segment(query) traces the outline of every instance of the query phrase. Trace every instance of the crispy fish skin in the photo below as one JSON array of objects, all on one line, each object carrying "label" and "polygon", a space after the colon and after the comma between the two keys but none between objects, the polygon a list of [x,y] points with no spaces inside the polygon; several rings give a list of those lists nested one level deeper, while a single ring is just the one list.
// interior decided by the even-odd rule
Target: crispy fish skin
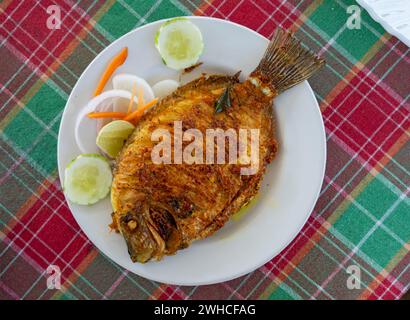
[{"label": "crispy fish skin", "polygon": [[[250,83],[238,84],[236,78],[221,76],[207,77],[202,77],[180,88],[171,96],[163,100],[156,108],[140,121],[136,129],[117,159],[112,190],[112,202],[117,226],[126,240],[131,257],[133,261],[145,262],[150,258],[159,260],[163,255],[173,254],[179,249],[186,247],[193,241],[210,235],[222,226],[229,218],[236,211],[256,194],[266,164],[271,161],[277,149],[277,144],[273,132],[273,119],[264,115],[271,113],[271,99],[262,94],[254,95],[254,86]],[[236,164],[164,164],[160,165],[151,163],[151,150],[157,144],[150,139],[152,132],[158,128],[164,128],[172,132],[175,120],[182,121],[182,129],[197,128],[205,135],[206,128],[261,128],[261,145],[259,158],[264,160],[259,165],[257,174],[250,176],[240,176],[240,168],[244,165]],[[226,87],[234,82],[232,92],[232,106],[225,112],[216,115],[214,104]],[[246,110],[249,103],[253,105],[252,110]]]},{"label": "crispy fish skin", "polygon": [[[267,164],[273,160],[278,149],[272,113],[272,100],[278,93],[303,80],[322,64],[314,55],[304,57],[305,50],[295,46],[292,36],[284,32],[279,32],[272,41],[264,57],[258,67],[245,82],[239,83],[237,76],[217,76],[201,77],[179,88],[171,95],[165,98],[142,118],[117,158],[111,193],[111,200],[113,208],[113,224],[124,237],[132,261],[144,263],[152,259],[159,260],[165,255],[172,255],[178,250],[188,247],[193,241],[209,236],[223,226],[229,218],[256,195]],[[151,136],[154,130],[161,128],[173,133],[174,121],[182,121],[182,131],[194,128],[200,130],[205,138],[205,131],[210,128],[233,129],[238,133],[239,129],[259,129],[259,162],[255,175],[241,175],[242,164],[153,164],[151,157],[151,151],[158,142],[152,141]],[[231,106],[221,113],[215,113],[215,104],[228,86],[231,86]],[[308,65],[309,70],[295,68],[300,63],[294,54],[298,54]],[[279,60],[285,67],[276,68]],[[315,69],[311,66],[312,61],[318,63]],[[301,75],[305,70],[307,75]]]}]

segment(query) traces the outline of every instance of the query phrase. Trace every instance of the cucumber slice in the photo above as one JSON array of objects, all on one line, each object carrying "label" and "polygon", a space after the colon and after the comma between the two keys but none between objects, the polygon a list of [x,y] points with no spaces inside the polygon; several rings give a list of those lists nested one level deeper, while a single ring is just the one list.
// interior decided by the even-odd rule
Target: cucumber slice
[{"label": "cucumber slice", "polygon": [[162,24],[155,37],[155,45],[159,52],[165,64],[172,69],[180,70],[191,66],[195,64],[202,53],[204,45],[203,42],[202,35],[198,27],[185,18],[174,18]]},{"label": "cucumber slice", "polygon": [[63,187],[65,193],[69,200],[77,204],[84,205],[89,205],[93,204],[107,196],[110,190],[112,181],[112,174],[110,166],[107,160],[103,157],[97,154],[82,154],[70,162],[65,169],[65,175]]}]

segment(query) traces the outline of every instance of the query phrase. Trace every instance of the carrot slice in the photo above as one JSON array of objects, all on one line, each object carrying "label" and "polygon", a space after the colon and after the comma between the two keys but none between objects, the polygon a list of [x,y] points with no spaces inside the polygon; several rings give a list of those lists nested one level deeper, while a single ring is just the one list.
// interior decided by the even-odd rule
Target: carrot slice
[{"label": "carrot slice", "polygon": [[[130,101],[128,106],[127,113],[128,115],[131,112],[133,103],[134,102],[134,98],[136,94],[136,84],[134,81],[132,88],[132,93]],[[139,100],[138,101],[139,103]]]},{"label": "carrot slice", "polygon": [[144,113],[145,109],[146,110],[155,104],[158,100],[158,98],[155,98],[140,108],[139,108],[135,111],[127,115],[124,119],[124,120],[129,121],[133,120],[135,121],[139,119]]},{"label": "carrot slice", "polygon": [[141,85],[138,92],[138,108],[144,107],[145,103],[143,96],[143,89]]},{"label": "carrot slice", "polygon": [[94,92],[94,96],[98,96],[103,90],[107,82],[116,69],[125,62],[126,59],[128,54],[128,48],[126,47],[122,49],[120,53],[115,56],[110,62],[106,68]]},{"label": "carrot slice", "polygon": [[123,112],[92,112],[87,114],[87,116],[90,118],[121,118],[121,119],[127,116],[127,114]]}]

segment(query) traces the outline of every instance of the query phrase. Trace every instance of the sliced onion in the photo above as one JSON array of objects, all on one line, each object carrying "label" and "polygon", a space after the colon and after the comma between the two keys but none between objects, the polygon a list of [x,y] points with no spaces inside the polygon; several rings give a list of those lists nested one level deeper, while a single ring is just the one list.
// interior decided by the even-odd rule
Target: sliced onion
[{"label": "sliced onion", "polygon": [[124,73],[114,76],[113,81],[113,89],[125,90],[131,92],[133,87],[134,83],[136,84],[137,92],[138,97],[138,91],[141,87],[143,91],[143,97],[146,103],[154,99],[154,94],[150,85],[144,79],[134,75]]},{"label": "sliced onion", "polygon": [[[102,103],[98,106],[96,108],[94,111],[95,112],[110,112],[114,111],[113,100],[112,98],[111,101],[109,101]],[[98,118],[94,120],[96,124],[96,132],[98,133],[102,127],[111,121],[113,120],[110,118]],[[116,100],[125,101],[125,99],[121,98],[120,98]]]},{"label": "sliced onion", "polygon": [[162,98],[163,98],[174,92],[179,86],[179,83],[176,81],[171,79],[167,79],[158,82],[152,87],[155,97]]},{"label": "sliced onion", "polygon": [[[111,111],[122,112],[126,112],[131,98],[131,93],[124,90],[110,90],[104,92],[90,100],[87,105],[82,108],[77,118],[75,130],[75,137],[77,145],[82,153],[98,153],[99,149],[96,145],[96,139],[98,132],[102,126],[113,120],[111,119],[91,119],[87,117],[87,114],[91,112],[107,112]],[[137,97],[134,97],[134,103],[138,102]]]}]

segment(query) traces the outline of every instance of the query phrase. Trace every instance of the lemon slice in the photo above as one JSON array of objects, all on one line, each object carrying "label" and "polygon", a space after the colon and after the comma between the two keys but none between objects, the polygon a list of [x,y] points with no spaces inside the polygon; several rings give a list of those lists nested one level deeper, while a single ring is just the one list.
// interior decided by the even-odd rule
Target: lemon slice
[{"label": "lemon slice", "polygon": [[107,160],[103,157],[97,154],[84,154],[79,156],[68,164],[65,170],[64,184],[63,185],[65,194],[72,202],[83,205],[89,205],[93,204],[107,196],[110,190],[112,181],[112,174],[110,166]]},{"label": "lemon slice", "polygon": [[97,146],[105,153],[114,159],[122,148],[125,142],[134,129],[133,125],[127,121],[121,120],[116,120],[109,123],[102,128],[99,132],[96,141]]},{"label": "lemon slice", "polygon": [[155,37],[155,45],[159,52],[165,64],[172,69],[180,70],[194,65],[197,61],[203,50],[203,42],[202,35],[198,27],[185,18],[174,18],[162,24]]}]

